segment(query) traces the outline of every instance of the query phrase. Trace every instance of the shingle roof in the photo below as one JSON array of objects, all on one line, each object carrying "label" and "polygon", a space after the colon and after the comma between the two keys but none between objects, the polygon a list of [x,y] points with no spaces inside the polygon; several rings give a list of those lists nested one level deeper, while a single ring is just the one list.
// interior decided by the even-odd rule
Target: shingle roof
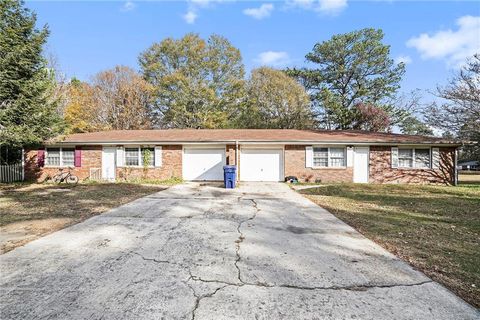
[{"label": "shingle roof", "polygon": [[459,145],[460,143],[456,141],[440,138],[422,136],[347,130],[339,130],[335,131],[323,130],[264,129],[169,129],[167,130],[117,130],[72,134],[56,139],[50,142],[71,143],[85,143],[89,144],[100,143],[186,143],[190,142],[194,143],[199,142],[270,142],[289,143],[302,142],[306,143],[311,142],[365,143],[412,144],[444,144]]}]

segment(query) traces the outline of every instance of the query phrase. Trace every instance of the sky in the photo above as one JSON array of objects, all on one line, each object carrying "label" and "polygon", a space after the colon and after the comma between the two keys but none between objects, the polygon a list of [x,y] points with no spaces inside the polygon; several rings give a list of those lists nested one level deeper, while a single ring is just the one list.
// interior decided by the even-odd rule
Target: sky
[{"label": "sky", "polygon": [[168,37],[179,38],[190,32],[198,33],[205,38],[212,34],[222,35],[241,51],[247,74],[254,68],[265,65],[277,68],[306,66],[305,56],[317,42],[326,41],[334,35],[368,27],[379,28],[385,32],[384,43],[391,46],[391,57],[397,62],[403,61],[406,65],[406,73],[402,82],[401,92],[408,92],[417,89],[433,91],[437,85],[442,85],[463,65],[466,58],[480,51],[480,2],[470,1],[394,1],[310,0],[263,1],[195,0],[186,1],[27,1],[26,5],[36,13],[38,26],[48,24],[51,33],[46,48],[46,54],[55,57],[57,66],[68,78],[75,77],[81,80],[89,80],[95,73],[119,65],[128,65],[138,70],[138,55],[152,45]]}]

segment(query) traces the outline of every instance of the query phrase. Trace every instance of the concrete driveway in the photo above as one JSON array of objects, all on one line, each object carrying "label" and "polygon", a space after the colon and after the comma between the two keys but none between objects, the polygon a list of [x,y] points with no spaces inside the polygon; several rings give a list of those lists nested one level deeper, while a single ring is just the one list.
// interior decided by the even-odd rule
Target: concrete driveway
[{"label": "concrete driveway", "polygon": [[478,311],[441,286],[396,258],[324,210],[292,191],[284,184],[244,184],[234,191],[191,183],[173,187],[165,191],[151,195],[30,243],[0,257],[0,319],[7,319],[437,319],[480,319]]}]

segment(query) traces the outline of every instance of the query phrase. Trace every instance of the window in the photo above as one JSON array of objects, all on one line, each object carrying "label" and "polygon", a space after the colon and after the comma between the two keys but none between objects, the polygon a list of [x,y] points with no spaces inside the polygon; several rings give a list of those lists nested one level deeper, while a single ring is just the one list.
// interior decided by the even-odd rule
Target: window
[{"label": "window", "polygon": [[430,149],[425,149],[403,148],[399,148],[398,153],[399,167],[406,168],[431,168],[430,153]]},{"label": "window", "polygon": [[60,148],[48,148],[46,154],[46,165],[49,166],[60,166]]},{"label": "window", "polygon": [[410,168],[408,167],[413,167],[413,149],[399,149],[398,151],[399,167],[405,167]]},{"label": "window", "polygon": [[71,150],[70,148],[68,149],[63,148],[61,149],[62,157],[62,166],[66,166],[73,167],[74,165],[75,150],[72,148]]},{"label": "window", "polygon": [[344,148],[330,148],[330,163],[329,163],[331,167],[344,167],[345,165],[345,152]]},{"label": "window", "polygon": [[345,148],[338,147],[326,148],[318,148],[314,147],[313,150],[313,167],[345,167]]},{"label": "window", "polygon": [[313,148],[313,163],[314,167],[327,167],[328,165],[328,148]]},{"label": "window", "polygon": [[143,166],[146,159],[149,167],[155,166],[155,149],[150,147],[132,147],[130,148],[125,148],[125,166]]},{"label": "window", "polygon": [[75,164],[75,148],[46,148],[45,166],[68,167],[73,167]]},{"label": "window", "polygon": [[139,166],[139,148],[125,148],[125,165],[128,166]]},{"label": "window", "polygon": [[415,167],[418,168],[429,168],[430,166],[430,150],[428,149],[416,149],[414,150],[415,156]]}]

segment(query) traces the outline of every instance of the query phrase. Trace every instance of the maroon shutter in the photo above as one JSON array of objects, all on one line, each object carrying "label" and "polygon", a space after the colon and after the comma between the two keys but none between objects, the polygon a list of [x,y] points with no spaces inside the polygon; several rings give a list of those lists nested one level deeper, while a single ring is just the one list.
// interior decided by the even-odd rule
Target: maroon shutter
[{"label": "maroon shutter", "polygon": [[81,167],[81,154],[82,152],[81,147],[77,147],[75,148],[74,165],[76,167]]},{"label": "maroon shutter", "polygon": [[37,166],[40,167],[44,167],[45,161],[45,149],[42,148],[37,150]]}]

